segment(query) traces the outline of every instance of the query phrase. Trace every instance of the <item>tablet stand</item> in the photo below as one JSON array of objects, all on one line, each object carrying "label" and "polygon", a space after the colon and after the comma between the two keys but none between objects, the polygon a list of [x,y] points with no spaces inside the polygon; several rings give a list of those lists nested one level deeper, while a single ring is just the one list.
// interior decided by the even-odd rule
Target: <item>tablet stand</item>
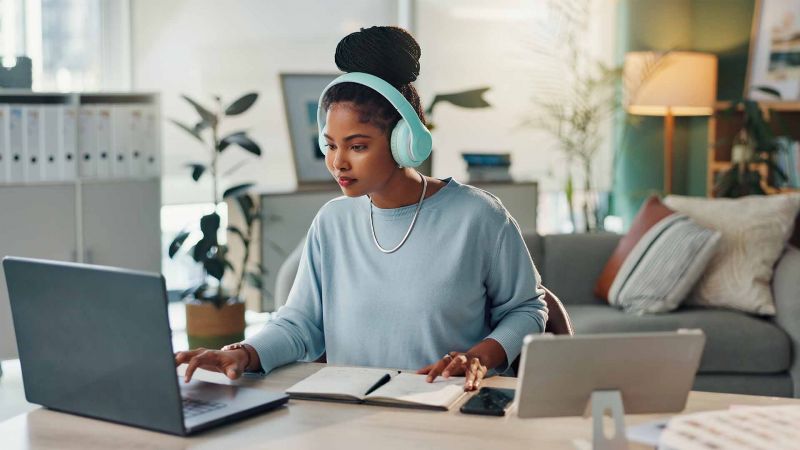
[{"label": "tablet stand", "polygon": [[[628,450],[628,444],[625,430],[624,417],[624,411],[621,394],[619,390],[597,390],[592,392],[590,400],[593,420],[593,450]],[[614,435],[610,438],[605,435],[603,424],[603,417],[607,411],[611,413],[610,415],[614,422]]]}]

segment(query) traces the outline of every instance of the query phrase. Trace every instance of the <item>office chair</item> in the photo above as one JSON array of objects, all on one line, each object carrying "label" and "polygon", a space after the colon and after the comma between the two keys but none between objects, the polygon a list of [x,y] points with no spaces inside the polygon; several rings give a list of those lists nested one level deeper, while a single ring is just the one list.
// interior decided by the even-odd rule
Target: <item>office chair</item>
[{"label": "office chair", "polygon": [[[559,298],[548,289],[542,285],[545,292],[544,299],[547,305],[548,311],[548,319],[545,326],[545,332],[548,333],[565,335],[574,335],[574,331],[571,320],[565,308]],[[520,361],[520,355],[512,363],[510,367],[513,369],[513,374],[517,375]]]}]

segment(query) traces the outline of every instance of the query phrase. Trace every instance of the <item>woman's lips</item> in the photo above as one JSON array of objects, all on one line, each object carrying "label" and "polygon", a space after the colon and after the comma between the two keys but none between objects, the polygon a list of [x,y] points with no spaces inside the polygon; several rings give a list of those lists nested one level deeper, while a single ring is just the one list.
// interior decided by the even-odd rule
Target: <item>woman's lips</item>
[{"label": "woman's lips", "polygon": [[358,181],[356,179],[348,178],[338,178],[337,180],[340,185],[340,186],[345,187],[351,186],[353,184]]}]

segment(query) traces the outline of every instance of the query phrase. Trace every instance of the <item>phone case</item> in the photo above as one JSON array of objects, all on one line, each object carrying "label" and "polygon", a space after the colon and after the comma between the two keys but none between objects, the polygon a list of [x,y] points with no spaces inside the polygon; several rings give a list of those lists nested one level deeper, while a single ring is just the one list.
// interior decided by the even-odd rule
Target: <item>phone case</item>
[{"label": "phone case", "polygon": [[460,409],[461,413],[470,414],[500,416],[504,416],[506,407],[513,401],[514,395],[514,389],[509,389],[484,387],[475,395],[468,400]]}]

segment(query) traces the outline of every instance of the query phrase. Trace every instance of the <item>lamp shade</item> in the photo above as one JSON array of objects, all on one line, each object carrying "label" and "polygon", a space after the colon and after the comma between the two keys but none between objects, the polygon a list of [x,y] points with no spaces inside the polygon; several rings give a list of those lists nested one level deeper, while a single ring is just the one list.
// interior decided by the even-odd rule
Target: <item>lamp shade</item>
[{"label": "lamp shade", "polygon": [[668,111],[674,116],[695,116],[712,114],[716,99],[717,81],[717,57],[711,54],[694,52],[671,52],[667,53],[645,52],[631,52],[626,54],[623,72],[627,97],[626,108],[630,114],[660,116],[667,115]]}]

